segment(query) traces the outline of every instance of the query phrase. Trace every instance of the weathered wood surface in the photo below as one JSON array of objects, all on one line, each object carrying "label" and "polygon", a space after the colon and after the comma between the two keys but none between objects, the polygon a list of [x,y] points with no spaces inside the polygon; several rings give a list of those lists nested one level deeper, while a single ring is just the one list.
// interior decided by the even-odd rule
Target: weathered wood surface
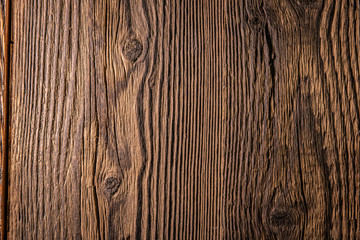
[{"label": "weathered wood surface", "polygon": [[12,100],[9,239],[62,239],[66,238],[107,239],[355,239],[360,239],[360,78],[360,13],[358,0],[256,0],[116,1],[69,0],[63,1],[13,0]]},{"label": "weathered wood surface", "polygon": [[[2,139],[3,133],[2,135],[3,127],[3,101],[4,79],[4,66],[5,38],[4,26],[5,22],[5,0],[0,0],[0,132],[0,156],[1,162],[3,157],[2,152],[3,148],[2,143]],[[0,203],[3,201],[1,197],[2,197],[2,164],[0,164]],[[0,222],[0,230],[2,226],[2,222]],[[0,216],[1,214],[1,208],[0,210]]]}]

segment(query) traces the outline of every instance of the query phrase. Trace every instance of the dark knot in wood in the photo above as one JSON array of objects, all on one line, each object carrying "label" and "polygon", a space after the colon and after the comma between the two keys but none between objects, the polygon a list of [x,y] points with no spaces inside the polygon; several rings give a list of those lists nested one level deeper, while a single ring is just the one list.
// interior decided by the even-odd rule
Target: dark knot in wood
[{"label": "dark knot in wood", "polygon": [[127,59],[133,62],[134,62],[138,59],[142,52],[143,48],[143,47],[139,40],[138,40],[134,38],[124,39],[122,50],[123,56]]},{"label": "dark knot in wood", "polygon": [[282,210],[277,210],[279,211],[274,211],[270,216],[270,224],[275,227],[287,227],[293,225],[293,219],[290,213],[286,211]]},{"label": "dark knot in wood", "polygon": [[264,19],[263,21],[262,17],[254,15],[249,18],[249,23],[250,27],[254,28],[255,29],[259,29],[263,27],[264,25]]},{"label": "dark knot in wood", "polygon": [[119,189],[120,183],[119,179],[115,177],[109,177],[105,179],[104,186],[104,190],[106,194],[110,197],[112,197],[117,191]]}]

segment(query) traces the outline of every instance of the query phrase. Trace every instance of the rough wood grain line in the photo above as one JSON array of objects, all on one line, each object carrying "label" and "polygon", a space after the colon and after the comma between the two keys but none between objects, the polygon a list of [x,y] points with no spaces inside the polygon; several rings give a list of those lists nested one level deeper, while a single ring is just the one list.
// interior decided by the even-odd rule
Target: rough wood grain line
[{"label": "rough wood grain line", "polygon": [[[0,126],[3,126],[3,99],[4,79],[4,67],[5,47],[5,0],[1,0],[0,3]],[[1,197],[2,195],[2,165],[0,168],[0,195]],[[2,136],[0,139],[0,159],[3,159],[3,155],[2,153],[3,149],[2,142]],[[2,135],[2,127],[0,127],[1,133],[1,137]],[[0,204],[2,200],[0,196]],[[2,224],[0,221],[0,229]],[[0,210],[0,216],[1,214],[1,208]]]},{"label": "rough wood grain line", "polygon": [[59,1],[13,0],[14,51],[12,79],[12,104],[10,218],[9,238],[40,239],[319,239],[356,239],[360,237],[360,166],[359,59],[360,47],[360,13],[359,0],[288,0],[156,1],[134,0],[63,0]]},{"label": "rough wood grain line", "polygon": [[[1,123],[2,125],[3,117],[3,99],[4,71],[5,43],[5,0],[1,0],[0,3],[0,84],[1,88],[0,93],[0,104],[1,108],[0,109]],[[0,151],[2,151],[2,147],[0,147]],[[0,140],[1,142],[2,140],[2,139]]]},{"label": "rough wood grain line", "polygon": [[8,167],[10,160],[9,142],[10,120],[10,111],[11,106],[10,99],[10,80],[11,44],[11,32],[10,28],[11,22],[11,1],[1,1],[2,8],[1,15],[1,29],[2,27],[1,36],[1,77],[0,86],[1,90],[0,99],[1,137],[1,163],[2,161],[0,172],[1,176],[0,180],[1,184],[1,197],[0,201],[1,205],[1,239],[7,239],[8,219]]}]

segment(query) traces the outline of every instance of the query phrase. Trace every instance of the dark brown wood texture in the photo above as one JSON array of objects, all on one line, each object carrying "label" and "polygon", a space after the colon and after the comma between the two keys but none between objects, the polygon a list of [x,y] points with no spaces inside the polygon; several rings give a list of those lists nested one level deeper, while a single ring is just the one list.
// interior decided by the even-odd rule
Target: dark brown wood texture
[{"label": "dark brown wood texture", "polygon": [[[5,44],[5,4],[6,0],[0,0],[0,132],[0,158],[2,162],[3,160],[3,143],[2,145],[3,139],[3,110],[4,104],[3,105],[4,78],[4,72]],[[2,164],[0,164],[0,203],[2,203],[3,202],[2,195],[3,194],[2,189]],[[2,221],[0,221],[0,230],[2,227]],[[2,210],[0,208],[0,216]]]},{"label": "dark brown wood texture", "polygon": [[300,239],[360,239],[360,78],[360,8],[358,0],[195,0],[177,1],[81,0],[13,0],[12,100],[9,239]]}]

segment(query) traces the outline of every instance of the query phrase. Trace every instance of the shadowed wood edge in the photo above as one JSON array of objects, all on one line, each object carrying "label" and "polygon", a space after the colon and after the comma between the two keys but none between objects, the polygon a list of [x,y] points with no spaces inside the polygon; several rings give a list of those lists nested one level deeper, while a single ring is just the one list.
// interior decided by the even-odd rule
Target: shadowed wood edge
[{"label": "shadowed wood edge", "polygon": [[9,153],[8,149],[9,137],[8,139],[9,133],[9,89],[10,57],[10,23],[11,25],[10,17],[11,19],[10,12],[11,0],[7,0],[5,3],[5,39],[5,43],[4,50],[5,48],[4,61],[4,83],[3,106],[3,115],[2,138],[2,149],[3,147],[2,156],[2,180],[1,203],[1,226],[2,240],[7,238],[7,212],[8,180],[8,171]]}]

